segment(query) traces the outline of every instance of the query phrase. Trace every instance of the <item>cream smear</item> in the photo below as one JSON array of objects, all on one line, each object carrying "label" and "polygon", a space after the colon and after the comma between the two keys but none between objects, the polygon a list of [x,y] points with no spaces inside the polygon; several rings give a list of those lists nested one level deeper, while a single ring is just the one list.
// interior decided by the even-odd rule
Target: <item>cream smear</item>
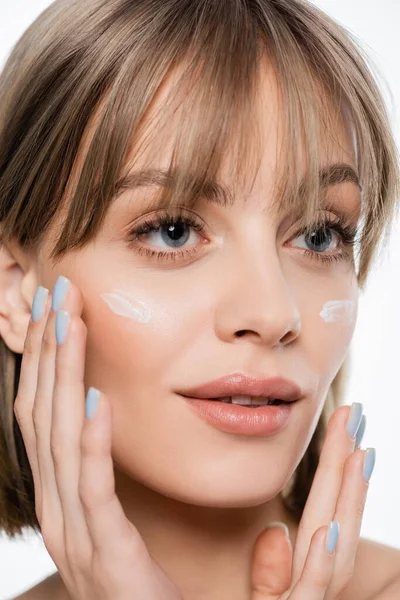
[{"label": "cream smear", "polygon": [[102,294],[100,296],[113,312],[118,315],[124,317],[134,320],[140,323],[150,323],[152,316],[151,310],[144,301],[135,299],[131,293],[127,291],[119,289],[116,289],[111,292]]},{"label": "cream smear", "polygon": [[326,322],[336,322],[342,319],[346,318],[351,319],[353,315],[354,302],[350,300],[336,300],[332,301],[329,301],[324,304],[321,312],[319,313],[322,319]]}]

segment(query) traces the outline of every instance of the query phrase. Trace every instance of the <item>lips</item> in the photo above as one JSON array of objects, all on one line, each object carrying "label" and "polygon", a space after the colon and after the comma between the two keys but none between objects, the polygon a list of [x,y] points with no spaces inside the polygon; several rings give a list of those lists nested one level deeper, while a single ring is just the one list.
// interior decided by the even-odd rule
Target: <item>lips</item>
[{"label": "lips", "polygon": [[301,398],[304,394],[302,389],[294,382],[282,377],[278,377],[263,379],[256,378],[239,373],[234,373],[216,380],[188,389],[178,392],[183,396],[191,398],[204,399],[212,399],[235,396],[248,396],[268,398],[281,400],[284,402],[293,402]]}]

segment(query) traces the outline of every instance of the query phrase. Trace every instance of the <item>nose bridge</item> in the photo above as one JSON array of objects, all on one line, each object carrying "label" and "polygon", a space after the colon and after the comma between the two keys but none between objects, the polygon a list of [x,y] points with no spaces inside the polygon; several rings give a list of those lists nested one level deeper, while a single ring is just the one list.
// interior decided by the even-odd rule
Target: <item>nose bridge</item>
[{"label": "nose bridge", "polygon": [[224,265],[219,305],[217,311],[217,321],[216,326],[219,336],[226,341],[235,337],[247,335],[257,336],[260,342],[272,345],[286,343],[298,336],[301,326],[299,309],[293,291],[286,279],[277,253],[268,251],[264,248],[263,257],[257,249],[242,246],[233,259],[231,254],[229,265]]}]

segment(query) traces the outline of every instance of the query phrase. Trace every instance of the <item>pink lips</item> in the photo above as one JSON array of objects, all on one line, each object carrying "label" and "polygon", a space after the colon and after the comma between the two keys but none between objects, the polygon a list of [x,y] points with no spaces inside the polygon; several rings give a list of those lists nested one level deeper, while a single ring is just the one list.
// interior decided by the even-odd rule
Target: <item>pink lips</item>
[{"label": "pink lips", "polygon": [[[237,373],[219,379],[203,385],[180,392],[191,408],[204,421],[223,432],[243,435],[266,436],[278,433],[288,424],[289,418],[296,404],[296,400],[300,399],[304,394],[301,388],[293,382],[280,377],[265,379],[258,379]],[[212,399],[238,395],[244,395],[285,400],[281,405],[265,405],[258,407],[250,407],[221,402]]]}]

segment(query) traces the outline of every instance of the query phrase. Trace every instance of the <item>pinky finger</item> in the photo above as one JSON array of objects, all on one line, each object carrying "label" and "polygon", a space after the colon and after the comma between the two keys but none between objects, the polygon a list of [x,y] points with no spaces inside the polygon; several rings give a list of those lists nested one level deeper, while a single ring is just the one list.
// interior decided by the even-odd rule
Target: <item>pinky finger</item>
[{"label": "pinky finger", "polygon": [[323,600],[331,579],[334,565],[335,553],[340,527],[338,522],[331,522],[329,526],[325,526],[318,529],[312,537],[309,550],[301,576],[289,597],[289,600]]}]

